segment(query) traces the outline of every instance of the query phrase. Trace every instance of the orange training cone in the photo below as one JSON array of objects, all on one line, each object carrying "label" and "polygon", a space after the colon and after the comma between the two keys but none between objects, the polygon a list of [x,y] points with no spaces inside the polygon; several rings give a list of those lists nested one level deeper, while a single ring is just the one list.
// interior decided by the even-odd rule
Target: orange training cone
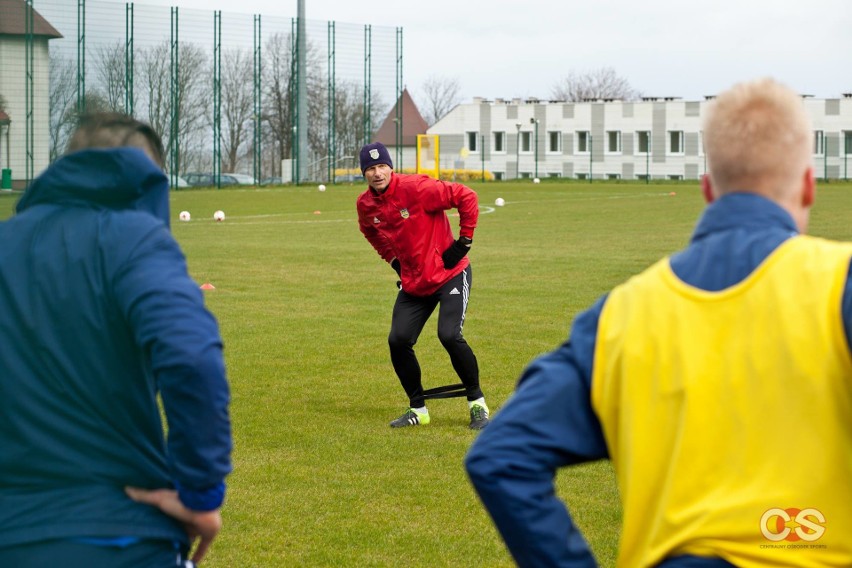
[{"label": "orange training cone", "polygon": [[205,290],[212,290],[216,288],[211,284],[212,283],[207,282],[206,282],[200,286],[200,289]]}]

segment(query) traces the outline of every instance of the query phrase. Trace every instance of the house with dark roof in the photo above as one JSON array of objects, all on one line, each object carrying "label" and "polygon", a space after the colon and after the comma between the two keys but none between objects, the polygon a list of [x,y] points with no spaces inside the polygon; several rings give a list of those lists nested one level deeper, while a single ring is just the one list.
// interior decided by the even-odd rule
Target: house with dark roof
[{"label": "house with dark roof", "polygon": [[[426,133],[428,126],[406,88],[404,89],[399,99],[392,108],[376,133],[375,141],[380,142],[388,148],[391,158],[394,162],[394,170],[401,172],[403,168],[414,170],[416,163],[416,157],[417,135]],[[400,140],[397,140],[397,106],[401,108],[401,120],[402,126]]]},{"label": "house with dark roof", "polygon": [[[31,9],[24,0],[0,0],[0,96],[5,103],[0,120],[0,170],[11,170],[13,185],[17,188],[22,188],[26,180],[27,158],[26,145],[27,107],[25,96],[27,92],[26,46],[27,38],[27,10]],[[32,140],[32,170],[36,176],[49,165],[49,62],[48,41],[63,36],[33,8],[32,19]]]}]

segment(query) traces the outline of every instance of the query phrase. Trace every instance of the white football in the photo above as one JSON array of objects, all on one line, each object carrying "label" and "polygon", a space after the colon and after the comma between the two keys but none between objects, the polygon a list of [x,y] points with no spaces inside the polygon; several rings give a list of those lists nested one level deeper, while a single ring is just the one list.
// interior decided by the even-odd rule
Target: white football
[{"label": "white football", "polygon": [[536,177],[536,178],[533,179],[533,183],[536,184],[540,183],[540,179]]},{"label": "white football", "polygon": [[326,186],[324,184],[320,184],[318,187],[318,190],[322,192],[326,190]]},{"label": "white football", "polygon": [[213,219],[216,221],[222,221],[225,219],[225,215],[223,211],[221,210],[216,210],[213,215]]},{"label": "white football", "polygon": [[181,211],[179,214],[179,220],[182,221],[189,221],[191,220],[191,216],[190,212],[186,211]]},{"label": "white football", "polygon": [[499,198],[499,196],[495,201],[495,205],[501,207],[505,205],[505,201],[503,198]]}]

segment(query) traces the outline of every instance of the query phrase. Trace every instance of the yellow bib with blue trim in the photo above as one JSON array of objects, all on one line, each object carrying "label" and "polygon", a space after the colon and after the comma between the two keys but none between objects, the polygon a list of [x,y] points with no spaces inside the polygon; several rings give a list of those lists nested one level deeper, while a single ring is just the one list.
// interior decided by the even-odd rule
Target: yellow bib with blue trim
[{"label": "yellow bib with blue trim", "polygon": [[677,279],[666,258],[612,291],[605,304],[599,322],[592,380],[592,404],[601,422],[618,480],[624,514],[618,565],[631,568],[653,565],[668,557],[686,554],[723,558],[740,567],[793,566],[852,566],[852,362],[841,316],[841,301],[852,255],[852,246],[799,235],[780,245],[746,280],[719,292],[702,291]]}]

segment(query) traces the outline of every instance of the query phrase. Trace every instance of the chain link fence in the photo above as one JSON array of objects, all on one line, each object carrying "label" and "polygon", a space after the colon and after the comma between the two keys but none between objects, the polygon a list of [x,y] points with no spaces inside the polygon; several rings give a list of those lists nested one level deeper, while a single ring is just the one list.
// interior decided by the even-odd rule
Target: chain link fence
[{"label": "chain link fence", "polygon": [[162,135],[168,156],[167,168],[175,186],[188,174],[208,174],[217,186],[223,173],[242,173],[261,181],[331,181],[357,167],[358,147],[371,140],[402,91],[402,28],[386,27],[148,5],[86,0],[0,0],[0,166],[16,186],[23,186],[62,153],[69,135],[81,113],[108,110],[130,114],[151,124]]}]

